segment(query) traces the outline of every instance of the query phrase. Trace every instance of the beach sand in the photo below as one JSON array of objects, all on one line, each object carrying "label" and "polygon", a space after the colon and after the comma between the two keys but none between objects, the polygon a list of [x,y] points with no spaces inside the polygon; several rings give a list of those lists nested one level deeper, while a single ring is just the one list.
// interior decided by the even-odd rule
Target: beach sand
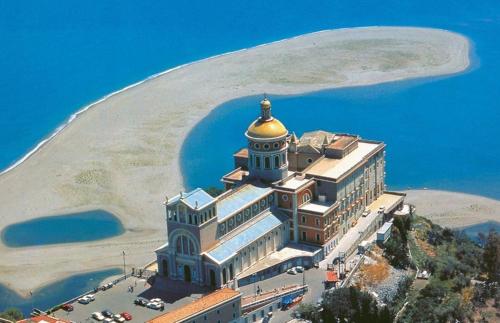
[{"label": "beach sand", "polygon": [[117,215],[127,230],[123,235],[105,240],[85,243],[19,248],[0,247],[0,282],[22,294],[48,283],[76,273],[122,266],[122,251],[126,251],[128,267],[143,265],[155,257],[153,250],[166,240],[163,203],[165,195],[175,195],[184,187],[179,164],[179,154],[182,144],[190,129],[214,108],[231,99],[264,93],[277,94],[295,94],[337,87],[366,85],[418,77],[446,75],[464,71],[469,65],[469,41],[463,36],[442,30],[417,28],[373,27],[319,32],[203,60],[171,70],[101,101],[80,115],[57,135],[20,165],[0,176],[0,230],[10,224],[43,216],[69,213],[99,208]]},{"label": "beach sand", "polygon": [[500,222],[500,201],[484,197],[469,194],[443,191],[433,190],[411,190],[406,192],[407,194],[406,202],[416,205],[416,213],[427,218],[438,225],[451,228],[459,228],[485,222],[492,221]]}]

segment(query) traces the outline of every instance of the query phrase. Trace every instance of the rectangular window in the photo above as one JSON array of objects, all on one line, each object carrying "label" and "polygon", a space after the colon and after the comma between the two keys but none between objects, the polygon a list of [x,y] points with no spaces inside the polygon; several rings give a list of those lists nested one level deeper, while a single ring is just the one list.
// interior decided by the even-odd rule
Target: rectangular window
[{"label": "rectangular window", "polygon": [[320,226],[320,220],[318,219],[316,219],[316,225],[319,226]]},{"label": "rectangular window", "polygon": [[305,216],[302,216],[301,218],[303,224],[304,222],[305,224],[306,220]]},{"label": "rectangular window", "polygon": [[257,156],[255,158],[255,167],[258,169],[260,169],[260,158],[261,157]]},{"label": "rectangular window", "polygon": [[318,234],[316,234],[316,240],[319,241],[320,241],[320,235]]},{"label": "rectangular window", "polygon": [[306,233],[304,230],[302,233],[302,240],[306,240]]},{"label": "rectangular window", "polygon": [[274,159],[275,162],[274,165],[275,168],[279,168],[279,162],[280,164],[279,157],[280,156],[275,156]]},{"label": "rectangular window", "polygon": [[264,159],[265,165],[265,169],[270,169],[270,159],[269,157],[265,157]]}]

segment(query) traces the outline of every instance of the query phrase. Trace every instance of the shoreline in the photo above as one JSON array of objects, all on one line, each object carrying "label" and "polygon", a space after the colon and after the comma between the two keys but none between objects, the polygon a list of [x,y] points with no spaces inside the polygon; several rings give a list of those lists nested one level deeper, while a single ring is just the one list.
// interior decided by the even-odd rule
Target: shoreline
[{"label": "shoreline", "polygon": [[[140,85],[163,75],[187,66],[209,60],[244,51],[285,41],[299,37],[304,36],[304,35],[297,35],[291,37],[263,44],[237,50],[215,55],[205,58],[176,66],[155,74],[154,74],[106,95],[89,104],[84,106],[68,117],[67,120],[57,127],[49,135],[45,137],[30,150],[10,165],[0,171],[0,176],[12,170],[21,164],[39,150],[46,144],[67,127],[70,126],[73,121],[88,110],[103,102],[108,99],[125,91]],[[331,28],[310,33],[306,35],[311,35],[331,31]],[[371,28],[369,27],[358,27],[361,28]],[[342,29],[351,29],[349,28],[339,28]]]},{"label": "shoreline", "polygon": [[[21,291],[41,285],[53,276],[66,277],[76,271],[90,271],[120,263],[122,249],[132,256],[127,261],[131,266],[143,264],[154,256],[153,250],[165,239],[164,227],[158,224],[158,219],[164,219],[161,202],[166,195],[175,194],[184,187],[179,167],[180,149],[190,130],[211,111],[223,103],[236,98],[267,92],[279,95],[289,95],[349,86],[362,86],[400,80],[449,75],[464,72],[470,65],[468,39],[458,34],[438,29],[389,27],[366,27],[320,31],[219,55],[179,66],[154,75],[109,95],[83,108],[37,150],[0,175],[0,214],[11,214],[0,219],[0,229],[9,224],[44,216],[99,208],[117,216],[127,232],[117,237],[95,242],[35,248],[10,249],[0,244],[0,253],[6,264],[0,264],[1,283],[9,287],[16,283],[16,290]],[[31,277],[23,277],[22,271],[34,271]],[[83,260],[79,258],[79,253],[88,255]]]}]

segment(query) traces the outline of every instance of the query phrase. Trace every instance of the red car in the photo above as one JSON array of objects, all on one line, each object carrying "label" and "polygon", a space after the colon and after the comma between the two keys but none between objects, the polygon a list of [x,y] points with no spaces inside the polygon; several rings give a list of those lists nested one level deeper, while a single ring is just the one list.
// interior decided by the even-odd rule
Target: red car
[{"label": "red car", "polygon": [[73,311],[74,309],[72,305],[70,304],[64,304],[63,306],[62,304],[62,309],[68,312]]},{"label": "red car", "polygon": [[128,321],[132,320],[132,318],[131,314],[128,313],[128,312],[124,312],[120,314],[126,321]]}]

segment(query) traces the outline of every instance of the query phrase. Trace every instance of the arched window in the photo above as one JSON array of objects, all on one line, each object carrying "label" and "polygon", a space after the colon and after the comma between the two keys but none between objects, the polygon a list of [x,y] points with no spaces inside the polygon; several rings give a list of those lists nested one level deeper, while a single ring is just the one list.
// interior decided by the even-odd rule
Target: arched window
[{"label": "arched window", "polygon": [[269,157],[265,157],[264,161],[265,163],[265,169],[270,169],[270,159]]},{"label": "arched window", "polygon": [[188,214],[188,222],[189,224],[193,224],[192,219],[192,214]]},{"label": "arched window", "polygon": [[233,266],[233,264],[230,264],[229,267],[229,275],[231,281],[234,277]]},{"label": "arched window", "polygon": [[227,277],[226,268],[223,268],[222,272],[223,280],[223,284],[226,284],[227,282]]},{"label": "arched window", "polygon": [[274,166],[275,168],[279,168],[280,160],[279,161],[279,157],[277,154],[274,158]]},{"label": "arched window", "polygon": [[260,156],[256,156],[255,159],[255,167],[258,169],[260,169]]},{"label": "arched window", "polygon": [[304,193],[304,194],[302,198],[302,202],[305,203],[311,200],[311,194],[308,192]]},{"label": "arched window", "polygon": [[191,255],[191,256],[195,255],[196,251],[195,245],[194,241],[190,238],[184,235],[181,235],[177,237],[176,244],[176,251],[178,254]]}]

